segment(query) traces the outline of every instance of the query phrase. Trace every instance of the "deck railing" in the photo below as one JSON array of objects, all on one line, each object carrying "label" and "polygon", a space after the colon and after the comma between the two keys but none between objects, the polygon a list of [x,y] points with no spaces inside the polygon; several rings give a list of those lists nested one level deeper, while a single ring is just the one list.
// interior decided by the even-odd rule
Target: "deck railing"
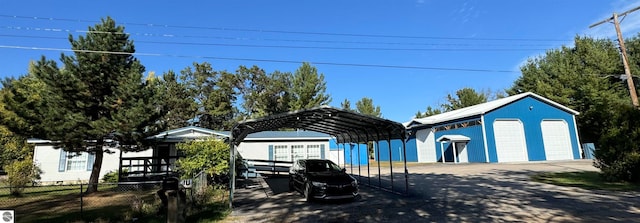
[{"label": "deck railing", "polygon": [[176,175],[175,168],[175,161],[181,157],[175,156],[171,156],[167,157],[123,157],[120,159],[119,172],[119,181],[123,182],[128,181],[161,180],[163,177]]}]

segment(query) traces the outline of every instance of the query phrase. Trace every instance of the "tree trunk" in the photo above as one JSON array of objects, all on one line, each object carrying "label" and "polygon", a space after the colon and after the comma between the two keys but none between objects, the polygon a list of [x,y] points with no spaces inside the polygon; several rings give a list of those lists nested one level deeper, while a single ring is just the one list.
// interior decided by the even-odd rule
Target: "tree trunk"
[{"label": "tree trunk", "polygon": [[95,152],[95,160],[93,164],[92,170],[89,181],[89,185],[87,187],[86,194],[87,194],[98,191],[98,182],[102,164],[104,154],[103,147],[103,141],[99,140],[96,145]]}]

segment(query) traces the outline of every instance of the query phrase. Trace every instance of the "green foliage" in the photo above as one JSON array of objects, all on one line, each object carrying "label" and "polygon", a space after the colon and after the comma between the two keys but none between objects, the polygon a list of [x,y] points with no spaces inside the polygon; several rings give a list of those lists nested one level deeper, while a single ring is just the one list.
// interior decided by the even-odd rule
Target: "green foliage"
[{"label": "green foliage", "polygon": [[599,143],[600,145],[596,151],[596,159],[595,166],[601,169],[606,179],[614,181],[622,180],[632,182],[640,182],[640,145],[637,143],[640,142],[640,111],[629,105],[621,106],[608,108],[614,112],[611,117],[607,126],[606,131],[602,131],[602,135]]},{"label": "green foliage", "polygon": [[4,166],[15,160],[21,160],[30,159],[33,153],[33,146],[28,145],[25,139],[18,136],[9,131],[6,127],[0,125],[0,167]]},{"label": "green foliage", "polygon": [[429,105],[423,114],[420,110],[415,114],[415,118],[422,118],[427,117],[445,112],[452,111],[458,109],[475,105],[487,102],[488,99],[493,98],[499,98],[503,96],[499,93],[495,93],[495,97],[492,97],[492,92],[489,90],[482,92],[478,92],[471,88],[463,88],[455,92],[455,96],[448,94],[446,97],[446,103],[440,104],[440,108],[434,108]]},{"label": "green foliage", "polygon": [[198,105],[195,100],[191,95],[187,87],[186,83],[178,80],[178,76],[172,71],[165,72],[161,78],[150,77],[148,78],[156,89],[155,95],[161,98],[158,101],[164,105],[166,112],[162,119],[163,125],[163,129],[174,129],[184,127],[190,125],[191,121],[196,117],[198,109]]},{"label": "green foliage", "polygon": [[290,90],[291,96],[292,98],[289,107],[291,111],[306,109],[328,104],[332,101],[330,95],[326,94],[326,83],[324,80],[324,74],[318,74],[317,68],[306,62],[293,73],[292,86]]},{"label": "green foliage", "polygon": [[204,169],[206,169],[206,173],[211,176],[215,176],[227,174],[229,170],[229,156],[230,152],[229,145],[221,140],[213,139],[208,139],[206,140],[193,140],[177,144],[177,149],[182,152],[185,156],[177,161],[178,168],[182,175],[182,178],[191,178]]},{"label": "green foliage", "polygon": [[[115,183],[119,182],[119,175],[117,170],[113,170],[108,172],[104,175],[102,180],[105,182],[110,183]],[[127,169],[123,169],[123,172],[126,173],[127,171]]]},{"label": "green foliage", "polygon": [[11,190],[11,194],[15,196],[21,196],[23,191],[26,186],[36,180],[40,179],[40,175],[41,171],[33,162],[30,156],[22,160],[15,160],[9,163],[3,167],[7,173],[7,182],[9,185]]},{"label": "green foliage", "polygon": [[[601,130],[606,129],[610,114],[610,108],[619,106],[623,104],[630,104],[625,84],[618,79],[619,74],[624,73],[618,49],[615,43],[609,40],[603,40],[577,36],[573,47],[565,46],[559,49],[549,50],[542,56],[531,59],[521,67],[522,75],[507,92],[511,95],[530,91],[581,112],[577,119],[581,140],[585,142],[596,142],[600,139]],[[629,43],[634,45],[634,40]]]},{"label": "green foliage", "polygon": [[382,117],[380,106],[375,106],[373,103],[373,99],[367,97],[363,97],[362,99],[356,102],[356,111],[359,113],[366,115],[377,117]]},{"label": "green foliage", "polygon": [[[155,134],[161,130],[158,120],[164,115],[164,108],[156,94],[157,89],[142,78],[145,69],[133,55],[135,48],[123,26],[117,26],[114,20],[108,17],[86,31],[86,36],[69,37],[73,55],[62,55],[61,60],[64,68],[59,69],[55,62],[44,58],[32,64],[28,75],[11,82],[8,86],[10,93],[4,95],[3,99],[5,107],[11,118],[3,118],[1,123],[8,127],[11,131],[27,137],[41,138],[59,142],[57,146],[71,152],[82,152],[87,151],[95,153],[96,159],[91,173],[90,182],[97,185],[104,151],[103,147],[108,139],[118,141],[123,149],[137,150],[143,147],[147,136]],[[119,52],[111,54],[83,52],[87,50],[94,51]],[[92,186],[87,192],[97,191],[97,186]],[[16,124],[11,123],[12,119],[17,120]]]},{"label": "green foliage", "polygon": [[354,111],[351,107],[351,103],[348,99],[344,98],[346,99],[342,102],[341,103],[341,107],[343,110],[350,111]]},{"label": "green foliage", "polygon": [[256,66],[249,68],[241,65],[235,73],[244,82],[240,85],[240,92],[243,98],[242,108],[244,109],[244,116],[250,118],[257,118],[288,111],[291,98],[291,94],[289,90],[291,87],[291,82],[292,74],[288,72],[284,72],[275,71],[272,73],[268,74],[262,69]]},{"label": "green foliage", "polygon": [[239,79],[235,75],[225,71],[215,71],[210,64],[206,63],[193,63],[193,67],[188,67],[181,71],[181,78],[186,85],[188,91],[197,104],[197,112],[196,116],[199,126],[206,128],[218,130],[229,129],[233,124],[233,120],[235,111],[234,104],[237,99],[237,94],[236,89],[239,84]]},{"label": "green foliage", "polygon": [[423,113],[419,111],[415,114],[415,118],[421,118],[428,117],[434,115],[441,114],[443,110],[436,108],[435,109],[430,106],[429,105],[424,113]]},{"label": "green foliage", "polygon": [[487,102],[487,95],[485,94],[476,92],[473,88],[464,88],[456,91],[456,98],[450,94],[447,95],[446,99],[448,103],[446,103],[441,105],[444,111],[452,111],[458,109],[475,105]]}]

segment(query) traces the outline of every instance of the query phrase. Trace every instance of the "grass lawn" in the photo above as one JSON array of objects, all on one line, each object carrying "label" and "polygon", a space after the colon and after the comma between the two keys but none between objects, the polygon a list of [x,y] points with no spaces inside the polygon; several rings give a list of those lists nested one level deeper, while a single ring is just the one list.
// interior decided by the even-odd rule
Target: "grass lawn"
[{"label": "grass lawn", "polygon": [[591,171],[583,171],[581,172],[565,172],[543,173],[532,176],[532,180],[539,182],[563,186],[569,186],[587,189],[593,189],[615,191],[640,191],[640,184],[634,184],[626,182],[607,182],[601,177],[599,172]]},{"label": "grass lawn", "polygon": [[[130,222],[135,218],[139,222],[166,222],[165,217],[156,213],[161,203],[156,194],[157,189],[133,190],[122,190],[114,185],[99,186],[99,192],[83,196],[81,202],[80,185],[66,185],[64,186],[41,186],[25,188],[24,196],[16,197],[9,194],[9,189],[5,187],[0,187],[0,207],[16,210],[16,222]],[[215,222],[225,218],[229,214],[226,190],[213,190],[207,194],[205,198],[201,198],[203,205],[193,206],[188,204],[187,215],[188,222]]]}]

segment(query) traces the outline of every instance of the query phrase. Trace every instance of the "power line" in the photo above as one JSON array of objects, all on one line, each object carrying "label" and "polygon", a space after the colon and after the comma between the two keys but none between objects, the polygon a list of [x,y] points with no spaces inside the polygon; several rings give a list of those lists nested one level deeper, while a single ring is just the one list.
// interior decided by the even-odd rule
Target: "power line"
[{"label": "power line", "polygon": [[[521,48],[519,49],[509,48],[392,48],[370,47],[339,47],[317,46],[303,46],[281,45],[264,45],[238,44],[216,43],[205,43],[183,42],[148,41],[135,41],[138,43],[160,44],[181,45],[208,46],[237,47],[267,48],[292,49],[310,49],[333,50],[359,50],[382,51],[470,51],[474,52],[485,51],[534,51],[547,50],[543,49]],[[30,38],[51,39],[68,39],[61,37],[34,36],[26,35],[12,35],[0,34],[0,37]]]},{"label": "power line", "polygon": [[[310,35],[333,36],[360,37],[383,38],[421,39],[450,40],[490,41],[521,41],[544,42],[566,42],[566,40],[556,39],[541,39],[519,38],[476,38],[454,37],[421,36],[395,35],[367,34],[342,33],[324,32],[313,32],[297,31],[275,30],[252,29],[236,28],[228,28],[216,27],[196,26],[174,25],[161,24],[125,22],[120,24],[127,25],[151,27],[170,28],[189,29],[212,30],[225,31],[248,32],[270,33],[289,34]],[[43,17],[28,16],[6,15],[0,14],[0,17],[18,19],[48,20],[49,21],[58,21],[90,23],[97,23],[101,21],[91,20],[73,19],[65,18]]]},{"label": "power line", "polygon": [[[174,38],[200,38],[207,39],[230,40],[239,40],[262,41],[292,42],[309,43],[327,43],[350,44],[366,44],[395,45],[424,46],[503,46],[550,46],[547,44],[485,44],[454,43],[427,43],[405,42],[390,42],[368,41],[347,41],[325,40],[311,40],[291,39],[269,38],[258,38],[236,37],[207,36],[205,35],[189,35],[167,34],[145,33],[137,33],[133,32],[129,33],[109,32],[115,34],[122,34],[149,37]],[[0,28],[16,30],[38,31],[76,33],[103,33],[105,32],[96,31],[74,30],[59,28],[24,27],[20,26],[0,26]]]},{"label": "power line", "polygon": [[245,58],[220,57],[206,56],[198,56],[176,55],[168,54],[146,53],[137,53],[119,52],[107,51],[85,50],[78,50],[58,48],[36,47],[20,46],[4,45],[0,45],[0,48],[28,50],[53,51],[69,52],[80,53],[96,53],[107,54],[124,55],[147,56],[160,56],[165,57],[188,58],[223,60],[243,61],[262,62],[285,63],[292,63],[299,64],[305,62],[309,62],[313,64],[341,66],[366,67],[386,68],[405,69],[430,70],[447,71],[483,72],[500,73],[517,73],[517,71],[503,70],[480,69],[464,68],[427,67],[421,66],[408,66],[392,65],[370,64],[345,63],[301,61],[265,59]]}]

